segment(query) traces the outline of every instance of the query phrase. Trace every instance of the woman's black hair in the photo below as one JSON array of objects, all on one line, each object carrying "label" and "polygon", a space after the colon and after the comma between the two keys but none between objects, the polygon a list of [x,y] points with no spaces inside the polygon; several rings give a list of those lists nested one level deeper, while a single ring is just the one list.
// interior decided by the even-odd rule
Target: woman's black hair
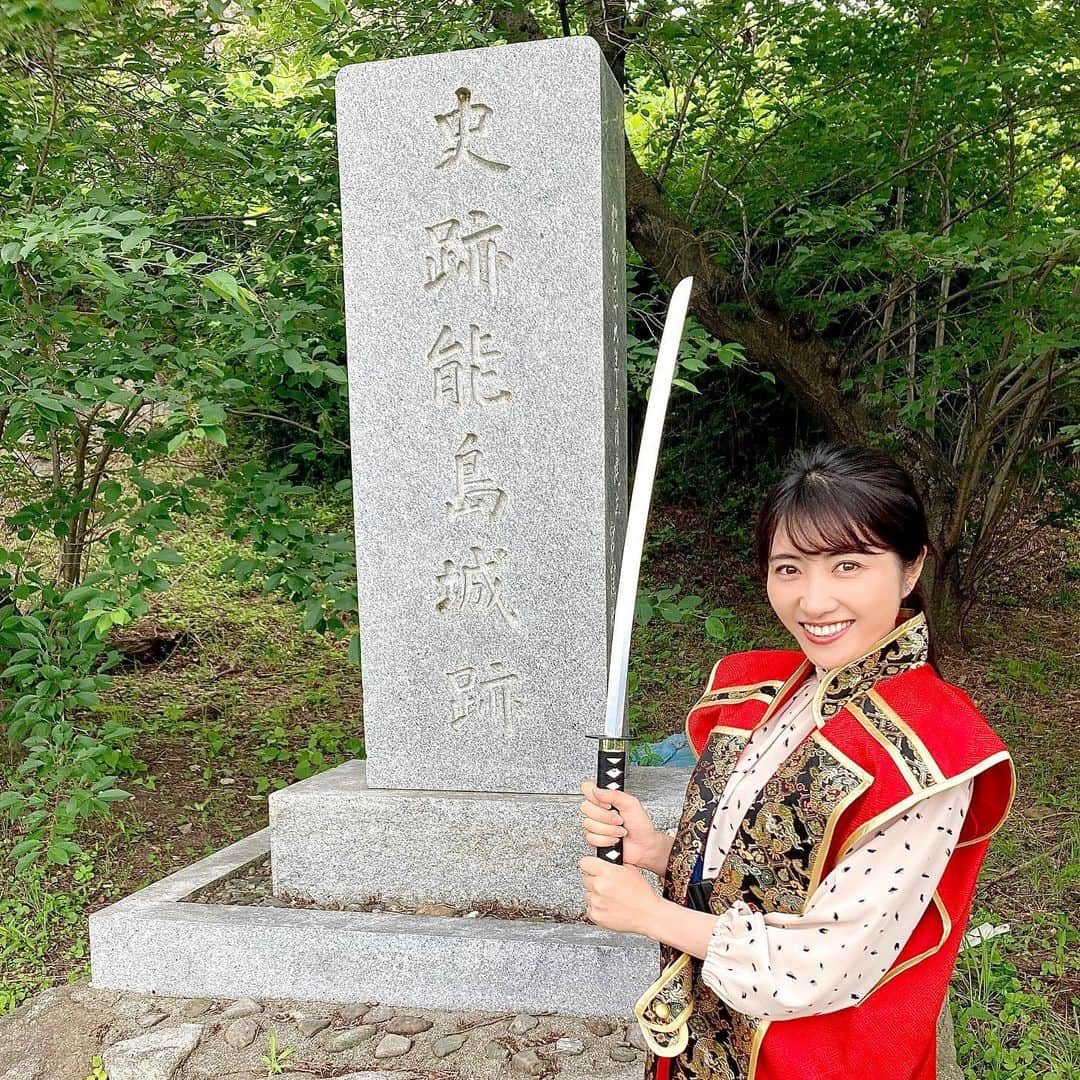
[{"label": "woman's black hair", "polygon": [[[796,549],[804,555],[857,552],[866,554],[883,547],[896,552],[906,569],[911,567],[928,541],[928,528],[923,503],[908,472],[882,450],[864,446],[823,443],[808,449],[795,450],[786,463],[780,479],[768,494],[759,512],[755,532],[755,552],[759,573],[766,580],[773,536],[781,523]],[[901,604],[925,615],[929,626],[929,611],[920,582]],[[939,671],[932,631],[930,633],[928,662]]]}]

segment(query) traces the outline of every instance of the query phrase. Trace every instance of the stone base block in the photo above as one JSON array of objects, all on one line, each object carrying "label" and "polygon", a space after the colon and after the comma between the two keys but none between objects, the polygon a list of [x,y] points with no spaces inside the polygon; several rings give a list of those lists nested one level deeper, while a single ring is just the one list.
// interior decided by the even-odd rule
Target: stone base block
[{"label": "stone base block", "polygon": [[[596,853],[584,843],[579,806],[582,795],[458,792],[368,788],[365,761],[354,760],[269,795],[273,887],[276,895],[309,898],[319,903],[361,901],[376,895],[405,901],[478,905],[491,900],[508,907],[527,906],[549,912],[576,915],[585,911],[578,862],[582,856]],[[690,769],[630,766],[626,788],[642,801],[659,829],[674,832],[681,811]]]},{"label": "stone base block", "polygon": [[377,1001],[385,1004],[459,1010],[551,1012],[581,1016],[624,1016],[631,1022],[633,1003],[658,974],[658,946],[644,938],[610,932],[592,925],[527,919],[462,918],[193,903],[184,899],[243,869],[267,854],[270,834],[264,829],[90,916],[91,972],[93,987],[194,997],[285,997],[315,1001]]}]

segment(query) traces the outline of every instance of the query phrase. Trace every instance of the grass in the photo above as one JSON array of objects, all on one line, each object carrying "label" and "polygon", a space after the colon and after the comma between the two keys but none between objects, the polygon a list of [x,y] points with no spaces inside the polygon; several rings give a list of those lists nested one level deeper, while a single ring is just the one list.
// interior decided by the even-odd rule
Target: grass
[{"label": "grass", "polygon": [[[43,987],[88,974],[87,914],[268,824],[266,792],[363,754],[362,693],[346,644],[298,629],[299,617],[290,605],[252,585],[218,577],[213,569],[237,547],[205,521],[194,521],[171,539],[186,561],[175,570],[170,591],[152,597],[153,612],[138,624],[145,630],[183,631],[182,645],[163,662],[150,668],[115,671],[113,683],[86,724],[120,721],[135,731],[114,767],[133,798],[114,805],[109,819],[90,821],[77,839],[88,854],[74,865],[0,877],[0,1014]],[[9,849],[16,840],[13,825],[0,819],[0,848]],[[17,762],[0,758],[0,770],[13,769]]]},{"label": "grass", "polygon": [[1051,532],[1046,547],[1056,549],[1056,558],[1015,574],[1010,592],[989,598],[976,629],[981,643],[963,655],[947,656],[949,679],[967,689],[1010,748],[1017,768],[1018,794],[1008,820],[994,838],[981,874],[970,925],[1009,925],[1009,932],[960,953],[951,989],[959,1058],[969,1080],[1066,1080],[1080,1075],[1080,775],[1077,769],[1075,721],[1080,703],[1080,653],[1076,650],[1080,538],[1075,529]]},{"label": "grass", "polygon": [[[110,818],[89,822],[79,840],[87,853],[69,866],[0,877],[0,1014],[38,990],[88,973],[87,914],[267,824],[267,792],[364,753],[361,688],[345,644],[302,631],[294,608],[256,586],[216,577],[214,567],[236,547],[207,521],[193,521],[172,542],[186,558],[142,625],[181,635],[177,650],[157,665],[118,672],[93,721],[114,719],[134,729],[115,765],[133,799],[114,805]],[[1080,710],[1080,660],[1076,649],[1080,540],[1066,529],[1053,534],[1053,558],[1011,583],[1007,595],[987,596],[977,612],[975,648],[942,658],[946,677],[969,692],[1014,752],[1020,784],[1012,815],[994,839],[978,887],[971,924],[1009,924],[1009,932],[961,953],[951,988],[960,1061],[971,1080],[1059,1080],[1080,1075],[1080,946],[1080,778],[1077,774],[1074,721]],[[715,534],[692,509],[655,508],[642,573],[644,592],[679,586],[678,596],[702,596],[700,611],[675,624],[658,617],[634,633],[629,686],[633,734],[652,740],[680,730],[717,657],[736,648],[790,647],[736,541]],[[725,648],[705,636],[702,615],[716,606],[731,609],[731,640]],[[0,821],[0,848],[14,843],[13,827]]]},{"label": "grass", "polygon": [[85,921],[92,900],[93,858],[89,855],[75,861],[63,882],[56,873],[47,875],[37,867],[18,876],[6,875],[0,891],[0,1015],[12,1010],[31,994],[69,978],[76,978],[88,970],[89,950]]}]

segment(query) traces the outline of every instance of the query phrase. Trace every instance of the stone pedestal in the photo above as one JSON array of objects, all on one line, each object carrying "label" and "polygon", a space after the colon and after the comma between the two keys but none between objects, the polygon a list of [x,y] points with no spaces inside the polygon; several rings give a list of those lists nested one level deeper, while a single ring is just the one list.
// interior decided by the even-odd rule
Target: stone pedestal
[{"label": "stone pedestal", "polygon": [[[275,794],[275,824],[90,916],[92,982],[95,987],[191,996],[232,997],[288,997],[318,1001],[368,1001],[432,1008],[551,1012],[582,1016],[617,1016],[632,1021],[632,1006],[659,972],[659,950],[648,938],[604,930],[592,924],[532,918],[450,917],[194,903],[188,898],[252,864],[274,848],[274,879],[304,880],[306,890],[350,891],[353,872],[360,883],[372,882],[371,871],[355,861],[359,850],[374,858],[379,841],[394,847],[394,830],[407,827],[409,806],[420,807],[420,793],[397,793],[397,801],[382,804],[401,816],[376,830],[372,810],[387,793],[367,793],[353,781],[362,775],[361,763],[354,762]],[[565,797],[561,809],[547,809],[546,823],[558,831],[534,877],[525,868],[521,844],[529,843],[529,859],[535,856],[537,838],[503,829],[496,853],[483,857],[483,865],[505,871],[476,886],[476,894],[511,900],[532,883],[546,883],[552,906],[573,907],[579,844],[570,837],[572,813]],[[681,803],[690,770],[633,768],[629,782],[643,795],[653,820],[668,822]],[[383,881],[422,896],[466,889],[471,878],[452,875],[420,888],[421,858],[430,856],[436,837],[418,845],[418,858],[396,869],[383,862]],[[355,814],[372,824],[373,831],[352,830],[346,843],[317,840],[309,851],[302,841],[302,822],[323,833],[328,823],[344,823]],[[434,812],[447,805],[445,792],[428,806]],[[441,873],[455,864],[444,858]]]},{"label": "stone pedestal", "polygon": [[[596,852],[583,842],[579,795],[531,795],[502,792],[477,793],[387,790],[367,787],[365,762],[353,761],[270,795],[270,825],[274,894],[309,898],[319,903],[360,901],[375,895],[408,901],[482,905],[486,901],[568,915],[583,914],[584,908],[578,860]],[[681,810],[689,770],[630,766],[627,787],[644,802],[658,828],[673,833]]]}]

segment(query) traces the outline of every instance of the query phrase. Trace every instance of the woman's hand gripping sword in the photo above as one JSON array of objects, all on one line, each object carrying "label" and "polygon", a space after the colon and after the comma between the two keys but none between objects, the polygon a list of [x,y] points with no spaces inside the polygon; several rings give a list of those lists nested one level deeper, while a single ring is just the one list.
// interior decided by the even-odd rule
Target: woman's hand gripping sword
[{"label": "woman's hand gripping sword", "polygon": [[[662,334],[648,402],[635,474],[621,561],[608,672],[605,730],[604,736],[589,736],[599,739],[596,780],[597,788],[625,790],[627,748],[630,738],[623,730],[622,720],[624,711],[630,643],[644,536],[664,419],[693,281],[690,276],[680,282],[673,292]],[[597,856],[613,864],[622,864],[622,841],[619,837],[612,846],[596,848]]]}]

